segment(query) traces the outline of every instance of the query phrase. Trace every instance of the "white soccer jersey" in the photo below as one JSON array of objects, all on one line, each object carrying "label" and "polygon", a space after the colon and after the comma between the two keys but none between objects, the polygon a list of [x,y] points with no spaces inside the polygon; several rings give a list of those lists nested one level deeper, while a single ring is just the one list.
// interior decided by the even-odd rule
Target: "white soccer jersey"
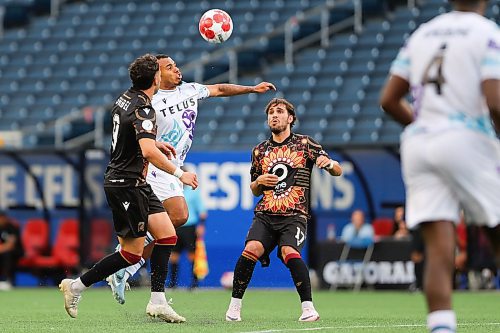
[{"label": "white soccer jersey", "polygon": [[437,17],[422,25],[414,32],[398,55],[391,68],[391,74],[399,76],[407,80],[410,84],[414,102],[415,121],[404,130],[403,138],[419,133],[437,132],[453,128],[468,128],[492,137],[495,136],[488,110],[481,91],[481,82],[488,79],[500,79],[500,31],[496,24],[475,13],[454,11]]},{"label": "white soccer jersey", "polygon": [[198,112],[198,100],[209,97],[209,91],[206,86],[196,83],[188,83],[184,82],[174,90],[159,90],[153,97],[152,104],[156,112],[158,129],[157,132],[157,141],[165,142],[174,146],[178,155],[172,162],[178,166],[182,166],[186,156],[192,144],[195,124]]},{"label": "white soccer jersey", "polygon": [[[158,129],[157,132],[157,141],[165,142],[174,146],[176,151],[176,158],[171,161],[178,167],[182,166],[192,143],[194,132],[195,124],[198,112],[198,100],[209,97],[210,93],[206,86],[196,83],[186,83],[184,82],[173,90],[159,90],[153,97],[152,104],[155,109]],[[178,178],[159,169],[150,163],[148,167],[148,173],[146,179],[151,186],[155,194],[162,202],[173,197],[183,196],[183,185]]]}]

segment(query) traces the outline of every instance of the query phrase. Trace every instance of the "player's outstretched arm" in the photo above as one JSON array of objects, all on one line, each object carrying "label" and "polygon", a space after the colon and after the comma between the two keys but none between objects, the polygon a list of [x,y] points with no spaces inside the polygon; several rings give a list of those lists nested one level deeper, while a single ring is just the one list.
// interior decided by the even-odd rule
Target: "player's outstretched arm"
[{"label": "player's outstretched arm", "polygon": [[157,147],[155,139],[145,138],[139,139],[139,143],[144,158],[158,168],[166,172],[175,176],[180,179],[183,184],[188,185],[195,189],[198,185],[196,174],[189,172],[184,172],[170,161],[167,158]]},{"label": "player's outstretched arm", "polygon": [[327,157],[328,156],[320,155],[316,160],[316,165],[320,168],[327,170],[332,176],[338,176],[342,175],[342,169],[338,161],[336,161]]},{"label": "player's outstretched arm", "polygon": [[411,107],[404,98],[409,91],[409,83],[404,79],[395,75],[391,75],[383,88],[380,99],[380,104],[383,110],[391,116],[396,121],[405,126],[409,124],[413,121],[413,113]]},{"label": "player's outstretched arm", "polygon": [[232,96],[251,93],[264,93],[271,90],[276,90],[275,86],[271,83],[267,82],[262,82],[254,86],[247,86],[232,84],[222,84],[206,85],[210,93],[210,97],[223,97]]}]

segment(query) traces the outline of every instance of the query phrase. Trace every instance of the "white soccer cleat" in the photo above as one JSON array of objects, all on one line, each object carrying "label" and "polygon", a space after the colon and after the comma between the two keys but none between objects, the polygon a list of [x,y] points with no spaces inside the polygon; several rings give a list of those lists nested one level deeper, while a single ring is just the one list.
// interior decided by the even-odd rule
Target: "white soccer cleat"
[{"label": "white soccer cleat", "polygon": [[74,281],[71,279],[63,279],[59,285],[59,289],[63,292],[65,308],[70,317],[76,318],[78,313],[78,304],[81,299],[81,295],[73,293],[71,290],[71,283]]},{"label": "white soccer cleat", "polygon": [[241,321],[241,305],[235,304],[230,304],[225,317],[226,321]]},{"label": "white soccer cleat", "polygon": [[146,313],[151,317],[156,318],[156,317],[170,323],[182,323],[186,321],[186,319],[175,312],[171,306],[167,303],[163,304],[153,304],[149,302],[146,308]]},{"label": "white soccer cleat", "polygon": [[312,322],[317,321],[321,318],[320,317],[318,313],[314,308],[307,307],[303,309],[301,317],[299,318],[299,322]]},{"label": "white soccer cleat", "polygon": [[107,277],[106,280],[111,288],[112,289],[112,293],[116,301],[120,304],[125,304],[125,290],[130,290],[130,286],[124,278],[125,274],[125,269],[122,269]]}]

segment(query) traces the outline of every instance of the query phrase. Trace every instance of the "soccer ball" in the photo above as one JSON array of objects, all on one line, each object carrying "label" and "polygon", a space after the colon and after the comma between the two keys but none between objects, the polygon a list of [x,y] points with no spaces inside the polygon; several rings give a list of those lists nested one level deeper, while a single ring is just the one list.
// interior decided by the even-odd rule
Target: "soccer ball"
[{"label": "soccer ball", "polygon": [[220,279],[221,286],[226,289],[231,289],[233,286],[233,281],[234,273],[230,271],[228,271],[223,273]]},{"label": "soccer ball", "polygon": [[224,11],[219,9],[211,9],[204,13],[201,18],[199,22],[199,30],[202,37],[207,41],[211,43],[222,43],[228,39],[232,35],[233,25],[231,17]]}]

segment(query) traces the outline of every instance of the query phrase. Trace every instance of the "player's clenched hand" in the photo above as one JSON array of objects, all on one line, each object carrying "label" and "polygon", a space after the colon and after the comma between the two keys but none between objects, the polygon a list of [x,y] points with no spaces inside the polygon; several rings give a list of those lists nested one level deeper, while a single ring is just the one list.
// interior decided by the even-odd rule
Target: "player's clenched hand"
[{"label": "player's clenched hand", "polygon": [[267,82],[262,82],[255,86],[254,87],[254,92],[257,93],[262,93],[266,92],[270,90],[276,90],[275,86],[271,83]]},{"label": "player's clenched hand", "polygon": [[186,185],[190,186],[194,189],[196,189],[198,186],[198,182],[196,174],[189,172],[184,172],[180,178],[179,178],[182,183]]},{"label": "player's clenched hand", "polygon": [[175,149],[171,144],[163,142],[156,141],[156,146],[162,153],[166,155],[169,160],[170,160],[176,157],[176,153]]},{"label": "player's clenched hand", "polygon": [[278,181],[278,176],[277,176],[273,174],[262,174],[264,175],[260,175],[257,179],[257,184],[260,185],[268,187],[273,187],[277,185]]}]

